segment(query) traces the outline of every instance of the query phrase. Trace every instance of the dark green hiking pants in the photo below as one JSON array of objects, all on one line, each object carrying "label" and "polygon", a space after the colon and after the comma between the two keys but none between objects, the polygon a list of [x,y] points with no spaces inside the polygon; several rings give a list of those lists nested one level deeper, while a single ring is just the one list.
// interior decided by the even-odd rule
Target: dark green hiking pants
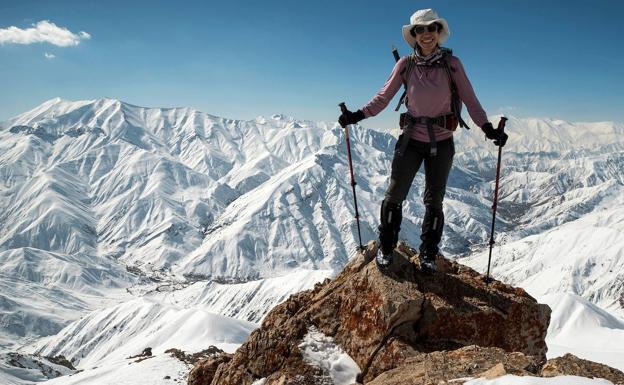
[{"label": "dark green hiking pants", "polygon": [[[398,234],[402,215],[387,215],[392,211],[400,211],[403,202],[406,198],[415,176],[423,162],[425,170],[425,188],[423,196],[423,202],[425,206],[425,214],[422,225],[420,252],[425,255],[432,256],[438,253],[444,224],[443,204],[447,181],[455,152],[453,138],[437,142],[437,156],[430,156],[430,143],[421,142],[411,139],[403,156],[396,154],[402,141],[409,139],[401,135],[395,147],[395,153],[392,165],[390,184],[385,194],[385,198],[381,208],[380,241],[382,250],[392,250],[398,241]],[[396,219],[392,222],[388,222],[388,217]]]}]

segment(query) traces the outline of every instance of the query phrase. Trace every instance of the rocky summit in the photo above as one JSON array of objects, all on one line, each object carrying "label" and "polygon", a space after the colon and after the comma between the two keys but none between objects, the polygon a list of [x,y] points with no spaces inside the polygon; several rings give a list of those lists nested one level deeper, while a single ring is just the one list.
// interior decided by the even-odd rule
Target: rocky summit
[{"label": "rocky summit", "polygon": [[[336,278],[319,283],[313,289],[295,294],[272,310],[265,318],[262,324],[233,355],[198,363],[189,377],[191,385],[262,385],[361,383],[375,385],[404,384],[436,384],[455,379],[477,376],[494,377],[505,374],[538,375],[546,362],[546,348],[545,338],[550,318],[550,307],[539,303],[522,289],[512,287],[495,280],[486,285],[484,276],[469,268],[439,256],[437,272],[432,273],[421,270],[416,250],[403,243],[397,247],[392,267],[382,273],[372,261],[377,251],[376,244],[370,241],[366,249],[356,255]],[[320,333],[330,339],[358,365],[359,373],[351,382],[337,381],[328,365],[320,365],[303,352],[302,342],[310,332]]]}]

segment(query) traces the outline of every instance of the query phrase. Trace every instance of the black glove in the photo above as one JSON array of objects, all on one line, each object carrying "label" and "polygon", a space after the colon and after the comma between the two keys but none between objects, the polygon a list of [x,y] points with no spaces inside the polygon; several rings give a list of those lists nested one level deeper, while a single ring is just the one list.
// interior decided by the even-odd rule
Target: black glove
[{"label": "black glove", "polygon": [[508,136],[502,129],[494,129],[492,124],[490,122],[486,122],[481,128],[485,134],[487,138],[493,140],[495,145],[503,147],[506,143]]},{"label": "black glove", "polygon": [[362,110],[357,110],[356,112],[352,112],[348,110],[347,110],[341,114],[338,120],[339,124],[343,127],[345,127],[348,125],[357,123],[365,118],[365,116]]}]

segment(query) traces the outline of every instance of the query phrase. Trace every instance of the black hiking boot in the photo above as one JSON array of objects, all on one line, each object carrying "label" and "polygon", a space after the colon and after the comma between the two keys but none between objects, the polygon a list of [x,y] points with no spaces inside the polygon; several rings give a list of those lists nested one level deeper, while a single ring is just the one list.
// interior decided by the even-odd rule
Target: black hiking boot
[{"label": "black hiking boot", "polygon": [[385,271],[390,267],[393,257],[393,251],[397,243],[402,219],[402,205],[399,203],[392,203],[385,198],[381,205],[380,216],[380,224],[378,228],[379,232],[378,251],[375,261],[377,266],[380,270]]},{"label": "black hiking boot", "polygon": [[421,270],[428,273],[433,273],[437,271],[436,255],[433,255],[419,254],[420,264]]},{"label": "black hiking boot", "polygon": [[375,262],[377,266],[380,270],[385,271],[389,268],[392,263],[393,257],[393,253],[391,253],[387,255],[383,253],[381,247],[380,247],[375,258]]}]

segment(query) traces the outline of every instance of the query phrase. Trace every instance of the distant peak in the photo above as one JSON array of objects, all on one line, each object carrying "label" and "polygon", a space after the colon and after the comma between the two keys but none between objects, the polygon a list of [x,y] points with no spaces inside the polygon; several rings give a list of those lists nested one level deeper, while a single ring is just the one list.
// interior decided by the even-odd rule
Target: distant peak
[{"label": "distant peak", "polygon": [[271,119],[279,121],[293,121],[294,119],[295,118],[282,114],[275,114],[271,116]]},{"label": "distant peak", "polygon": [[96,102],[109,103],[124,103],[118,99],[112,98],[103,97],[95,100]]},{"label": "distant peak", "polygon": [[63,102],[65,102],[65,100],[59,97],[55,97],[53,98],[48,100],[42,103],[41,105],[52,105],[57,104]]}]

